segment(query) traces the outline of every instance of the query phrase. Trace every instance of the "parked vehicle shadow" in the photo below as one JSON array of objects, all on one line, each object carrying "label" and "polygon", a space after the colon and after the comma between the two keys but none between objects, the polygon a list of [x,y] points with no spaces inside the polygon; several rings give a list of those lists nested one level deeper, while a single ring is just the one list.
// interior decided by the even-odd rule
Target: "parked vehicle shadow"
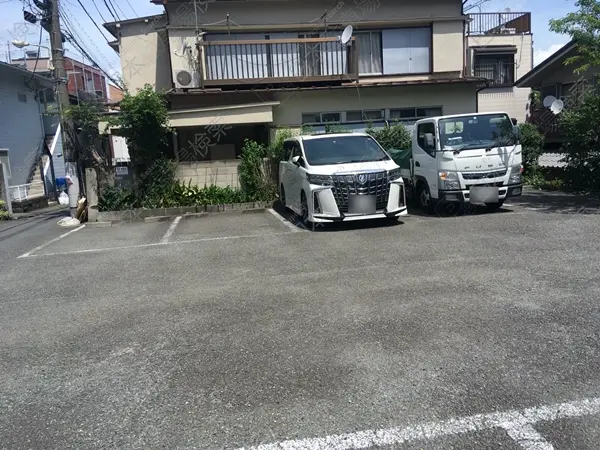
[{"label": "parked vehicle shadow", "polygon": [[521,197],[510,198],[510,204],[519,207],[536,210],[538,212],[570,214],[600,214],[600,198],[588,195],[582,195],[574,194],[562,191],[547,191],[530,188],[525,188]]},{"label": "parked vehicle shadow", "polygon": [[[341,231],[372,228],[392,227],[404,224],[401,219],[394,220],[376,219],[372,220],[366,220],[343,222],[321,223],[315,223],[310,230],[316,232],[326,232]],[[302,229],[308,229],[292,211],[286,210],[280,202],[277,199],[273,204],[272,209],[295,226]]]}]

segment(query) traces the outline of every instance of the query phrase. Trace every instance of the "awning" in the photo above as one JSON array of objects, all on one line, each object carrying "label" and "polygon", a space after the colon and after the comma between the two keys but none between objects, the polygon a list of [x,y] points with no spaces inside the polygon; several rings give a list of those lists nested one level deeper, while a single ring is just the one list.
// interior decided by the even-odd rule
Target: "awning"
[{"label": "awning", "polygon": [[[227,125],[269,123],[273,122],[273,117],[272,108],[281,104],[277,101],[269,102],[199,108],[173,110],[169,111],[170,127],[182,127],[210,126],[218,124],[223,125]],[[101,121],[99,124],[99,129],[100,135],[104,133],[107,125],[107,121]],[[112,127],[106,131],[109,135],[114,130],[118,130],[119,127]]]},{"label": "awning", "polygon": [[281,102],[265,102],[258,103],[224,106],[219,106],[202,108],[173,110],[169,111],[170,121],[170,126],[175,127],[206,126],[217,124],[232,124],[271,123],[273,120],[273,114],[272,110],[273,106],[278,106]]},{"label": "awning", "polygon": [[477,55],[488,55],[509,54],[517,54],[517,47],[513,45],[506,46],[504,45],[502,46],[475,46],[471,47]]}]

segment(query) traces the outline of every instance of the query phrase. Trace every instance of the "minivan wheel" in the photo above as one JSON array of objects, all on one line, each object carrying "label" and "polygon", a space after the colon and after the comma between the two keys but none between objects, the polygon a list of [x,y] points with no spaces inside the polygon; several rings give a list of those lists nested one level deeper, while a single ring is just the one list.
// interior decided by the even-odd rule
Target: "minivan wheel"
[{"label": "minivan wheel", "polygon": [[289,210],[289,209],[286,202],[285,191],[283,184],[281,184],[280,187],[279,199],[285,210]]}]

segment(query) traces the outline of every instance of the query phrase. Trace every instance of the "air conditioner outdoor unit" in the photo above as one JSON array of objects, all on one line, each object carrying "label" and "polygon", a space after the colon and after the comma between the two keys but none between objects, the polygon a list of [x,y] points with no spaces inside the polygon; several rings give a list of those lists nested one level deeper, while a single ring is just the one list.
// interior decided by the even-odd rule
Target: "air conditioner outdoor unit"
[{"label": "air conditioner outdoor unit", "polygon": [[182,89],[199,88],[199,74],[196,72],[189,69],[178,69],[174,71],[173,76],[173,80],[176,88]]}]

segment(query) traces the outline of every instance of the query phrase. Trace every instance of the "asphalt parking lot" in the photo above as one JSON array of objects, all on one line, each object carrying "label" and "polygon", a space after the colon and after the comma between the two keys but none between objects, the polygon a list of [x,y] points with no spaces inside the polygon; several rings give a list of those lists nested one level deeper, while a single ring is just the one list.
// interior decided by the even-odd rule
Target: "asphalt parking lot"
[{"label": "asphalt parking lot", "polygon": [[353,223],[310,233],[276,211],[239,215],[220,215],[153,223],[126,223],[107,228],[59,229],[52,220],[42,220],[22,234],[4,239],[0,228],[0,418],[0,449],[92,448],[231,448],[294,449],[421,448],[597,449],[600,438],[600,358],[599,203],[555,196],[542,199],[534,195],[520,199],[496,214],[471,214],[459,217],[429,217],[416,214],[395,225]]}]

